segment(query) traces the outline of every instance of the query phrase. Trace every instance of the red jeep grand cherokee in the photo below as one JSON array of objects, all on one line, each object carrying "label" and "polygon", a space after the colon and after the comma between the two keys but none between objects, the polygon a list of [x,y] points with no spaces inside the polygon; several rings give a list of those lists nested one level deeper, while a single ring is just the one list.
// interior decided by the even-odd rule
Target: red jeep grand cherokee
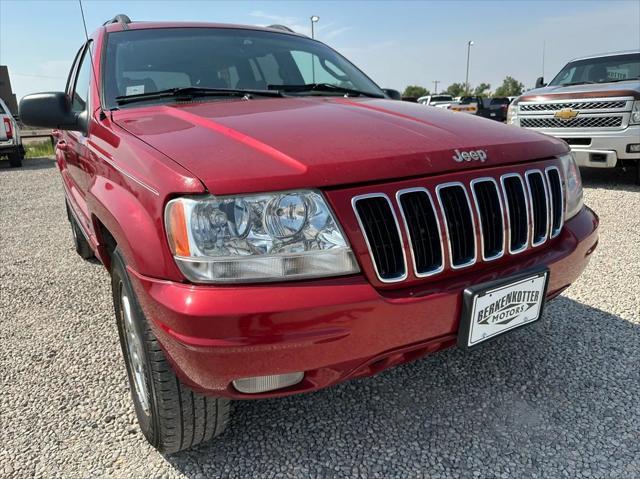
[{"label": "red jeep grand cherokee", "polygon": [[21,100],[21,116],[27,124],[59,129],[56,161],[61,172],[76,250],[84,259],[95,255],[111,273],[114,305],[135,408],[144,435],[165,454],[187,448],[221,433],[229,417],[229,399],[265,398],[312,391],[353,378],[367,376],[451,346],[470,347],[539,318],[544,304],[577,279],[597,244],[598,218],[583,205],[580,174],[566,144],[561,140],[479,118],[392,100],[398,92],[383,90],[343,57],[322,43],[277,26],[266,28],[210,24],[135,23],[120,15],[97,30],[77,54],[65,92],[33,94]]}]

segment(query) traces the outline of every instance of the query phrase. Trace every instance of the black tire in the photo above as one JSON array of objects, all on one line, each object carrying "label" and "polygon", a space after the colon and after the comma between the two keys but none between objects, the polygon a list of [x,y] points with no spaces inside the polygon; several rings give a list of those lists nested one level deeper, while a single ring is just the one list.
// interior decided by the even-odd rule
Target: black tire
[{"label": "black tire", "polygon": [[14,168],[21,167],[24,155],[21,149],[17,149],[16,151],[9,154],[8,156],[10,167]]},{"label": "black tire", "polygon": [[75,250],[80,257],[86,260],[91,258],[95,255],[88,241],[85,237],[83,232],[72,214],[68,203],[66,203],[67,214],[70,224],[72,232],[73,241]]},{"label": "black tire", "polygon": [[[140,428],[149,443],[164,454],[172,454],[189,448],[218,436],[225,430],[230,414],[230,403],[229,399],[211,397],[196,393],[181,383],[171,368],[139,305],[126,272],[125,262],[117,248],[112,257],[112,293],[119,334],[133,401]],[[132,360],[132,355],[139,356],[140,361]],[[139,340],[137,348],[130,345]],[[136,377],[140,380],[137,386]],[[129,313],[127,321],[127,308]]]},{"label": "black tire", "polygon": [[639,186],[640,186],[640,161],[639,159],[636,163],[636,171],[635,184]]}]

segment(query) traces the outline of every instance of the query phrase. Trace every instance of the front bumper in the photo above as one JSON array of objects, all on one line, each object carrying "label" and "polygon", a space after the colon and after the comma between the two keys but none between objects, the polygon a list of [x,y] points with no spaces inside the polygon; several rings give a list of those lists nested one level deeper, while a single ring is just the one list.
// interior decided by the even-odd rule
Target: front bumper
[{"label": "front bumper", "polygon": [[[304,282],[237,286],[196,286],[148,278],[128,269],[141,306],[180,379],[195,390],[208,394],[236,398],[274,397],[315,390],[353,378],[371,375],[387,368],[413,360],[456,343],[463,289],[471,285],[509,276],[545,264],[550,270],[548,298],[554,297],[576,280],[586,266],[598,240],[598,218],[590,209],[584,208],[579,214],[567,222],[561,234],[542,248],[478,270],[447,279],[428,281],[402,290],[380,291],[371,286],[363,276],[356,276]],[[305,371],[304,381],[288,388],[260,394],[241,394],[230,383],[239,378],[298,372]]]},{"label": "front bumper", "polygon": [[[640,153],[632,153],[627,151],[628,145],[640,143],[640,125],[633,125],[619,131],[595,131],[567,129],[563,130],[553,129],[534,129],[539,132],[563,139],[568,142],[579,166],[602,168],[612,168],[618,165],[619,160],[640,160]],[[571,144],[578,139],[590,141],[585,145]]]}]

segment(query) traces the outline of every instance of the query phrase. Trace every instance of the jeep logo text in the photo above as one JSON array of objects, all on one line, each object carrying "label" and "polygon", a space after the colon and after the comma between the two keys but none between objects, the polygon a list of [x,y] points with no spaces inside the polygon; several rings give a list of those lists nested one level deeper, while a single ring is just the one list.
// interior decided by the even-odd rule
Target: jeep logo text
[{"label": "jeep logo text", "polygon": [[479,150],[465,151],[461,152],[456,149],[453,157],[454,161],[458,162],[467,161],[467,162],[474,161],[478,161],[485,162],[487,159],[487,154],[485,150]]}]

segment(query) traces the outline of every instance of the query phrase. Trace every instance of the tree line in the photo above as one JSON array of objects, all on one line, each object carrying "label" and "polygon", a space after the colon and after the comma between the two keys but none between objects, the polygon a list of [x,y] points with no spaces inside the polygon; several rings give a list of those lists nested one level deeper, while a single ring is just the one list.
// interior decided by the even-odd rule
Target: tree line
[{"label": "tree line", "polygon": [[[524,90],[524,84],[510,76],[507,76],[499,87],[491,94],[491,85],[487,83],[481,83],[474,88],[469,88],[469,95],[483,97],[492,96],[497,97],[514,96],[518,96],[522,94]],[[431,94],[427,88],[417,85],[408,85],[404,91],[403,96],[417,98]],[[444,90],[438,93],[448,94],[454,97],[464,96],[466,94],[465,83],[453,83]]]}]

